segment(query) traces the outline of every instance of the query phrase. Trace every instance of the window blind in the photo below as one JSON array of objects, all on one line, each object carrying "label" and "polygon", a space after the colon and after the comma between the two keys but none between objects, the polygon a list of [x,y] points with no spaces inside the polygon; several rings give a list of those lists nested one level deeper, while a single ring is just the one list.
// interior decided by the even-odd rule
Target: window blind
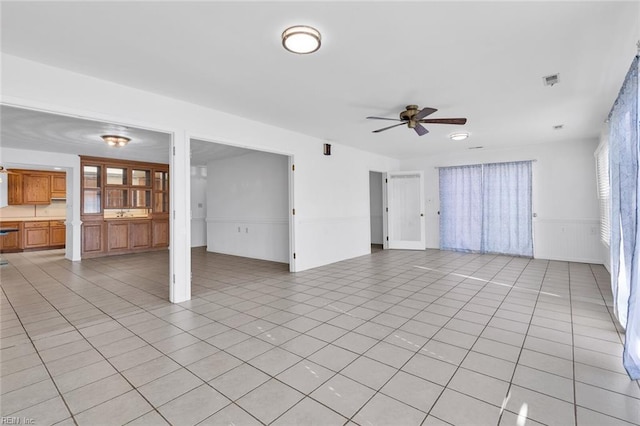
[{"label": "window blind", "polygon": [[610,245],[610,192],[609,169],[609,149],[608,142],[605,138],[596,152],[597,187],[600,211],[600,235],[601,239],[605,244]]}]

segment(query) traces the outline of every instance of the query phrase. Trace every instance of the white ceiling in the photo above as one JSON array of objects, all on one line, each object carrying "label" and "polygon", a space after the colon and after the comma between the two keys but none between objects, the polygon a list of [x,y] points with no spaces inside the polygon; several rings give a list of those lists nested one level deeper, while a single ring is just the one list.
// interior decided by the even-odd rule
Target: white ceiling
[{"label": "white ceiling", "polygon": [[[0,105],[0,134],[2,146],[29,150],[53,152],[163,163],[169,163],[171,138],[169,134],[72,117]],[[235,157],[254,152],[248,149],[193,139],[191,143],[191,165],[196,166],[204,166],[210,161]],[[110,147],[103,142],[101,135],[116,134],[132,138],[125,148]]]},{"label": "white ceiling", "polygon": [[[331,141],[398,158],[405,158],[466,149],[472,146],[498,147],[596,137],[617,93],[634,53],[640,20],[638,2],[584,1],[574,2],[226,2],[2,2],[2,52],[173,97]],[[465,142],[452,142],[446,137],[459,126],[429,125],[430,134],[420,137],[402,126],[377,135],[370,131],[392,123],[366,120],[369,115],[395,117],[408,103],[440,109],[432,117],[468,117],[468,124],[462,127],[473,135]],[[292,55],[281,48],[280,33],[292,24],[313,25],[323,33],[323,47],[311,56]],[[68,141],[77,129],[49,124],[48,143]],[[34,139],[33,129],[15,126],[14,140],[21,143],[19,131],[25,132],[25,140]],[[560,73],[560,84],[545,88],[542,76]],[[563,130],[552,130],[558,123],[564,125]],[[50,137],[59,130],[61,137]]]}]

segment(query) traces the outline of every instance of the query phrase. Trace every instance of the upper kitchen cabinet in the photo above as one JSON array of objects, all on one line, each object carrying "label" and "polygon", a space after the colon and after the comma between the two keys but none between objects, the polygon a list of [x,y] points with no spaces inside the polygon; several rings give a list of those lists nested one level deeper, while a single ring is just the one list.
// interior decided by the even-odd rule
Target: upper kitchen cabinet
[{"label": "upper kitchen cabinet", "polygon": [[51,199],[66,199],[66,173],[62,172],[52,172],[51,175]]},{"label": "upper kitchen cabinet", "polygon": [[21,170],[17,170],[13,169],[11,174],[8,175],[8,205],[47,205],[51,203],[51,174],[46,172]]},{"label": "upper kitchen cabinet", "polygon": [[66,199],[66,174],[63,172],[54,172],[34,170],[28,170],[12,169],[8,177],[8,205],[46,205],[51,204],[51,199]]},{"label": "upper kitchen cabinet", "polygon": [[83,164],[81,169],[82,193],[82,214],[102,214],[102,166],[94,164]]},{"label": "upper kitchen cabinet", "polygon": [[148,217],[168,214],[169,208],[169,188],[168,184],[169,174],[168,165],[161,164],[81,156],[83,176],[82,181],[83,207],[82,214],[103,214],[105,219],[113,218]]}]

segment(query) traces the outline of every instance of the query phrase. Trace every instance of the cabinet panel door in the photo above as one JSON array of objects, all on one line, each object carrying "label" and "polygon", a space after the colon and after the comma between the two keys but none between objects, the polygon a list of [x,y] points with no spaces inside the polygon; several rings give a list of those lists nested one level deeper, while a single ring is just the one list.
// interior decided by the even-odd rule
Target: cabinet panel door
[{"label": "cabinet panel door", "polygon": [[50,226],[50,245],[53,246],[65,245],[66,239],[66,227],[56,226]]},{"label": "cabinet panel door", "polygon": [[[17,232],[8,232],[7,235],[0,236],[0,249],[5,250],[11,250],[20,249],[22,246],[20,238],[22,235],[20,230]],[[16,222],[4,222],[2,225],[3,228],[21,228],[20,223]]]},{"label": "cabinet panel door", "polygon": [[82,225],[82,249],[83,253],[103,252],[103,223],[99,222],[93,223],[89,222]]},{"label": "cabinet panel door", "polygon": [[8,205],[18,205],[23,204],[24,200],[23,187],[23,174],[8,174]]},{"label": "cabinet panel door", "polygon": [[51,176],[51,198],[66,198],[66,177],[63,173],[59,175],[55,174]]},{"label": "cabinet panel door", "polygon": [[31,175],[25,174],[23,178],[23,182],[24,204],[50,204],[51,194],[51,181],[49,175],[41,175],[35,174]]},{"label": "cabinet panel door", "polygon": [[45,228],[25,228],[24,233],[24,248],[48,247],[49,243],[49,227]]},{"label": "cabinet panel door", "polygon": [[144,222],[134,222],[130,223],[129,227],[130,233],[130,248],[132,249],[147,248],[151,246],[151,224],[148,220]]},{"label": "cabinet panel door", "polygon": [[152,227],[152,235],[153,247],[165,247],[169,245],[169,220],[153,220]]},{"label": "cabinet panel door", "polygon": [[108,241],[108,251],[127,250],[129,247],[129,224],[125,222],[124,223],[110,222],[108,225],[107,235]]}]

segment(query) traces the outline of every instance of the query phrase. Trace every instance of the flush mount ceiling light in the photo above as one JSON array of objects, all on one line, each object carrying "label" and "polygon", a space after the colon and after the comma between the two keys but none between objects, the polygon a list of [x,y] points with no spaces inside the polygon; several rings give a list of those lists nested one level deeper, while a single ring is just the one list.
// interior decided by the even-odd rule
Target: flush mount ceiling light
[{"label": "flush mount ceiling light", "polygon": [[302,54],[309,54],[319,50],[321,43],[321,35],[319,31],[313,27],[301,25],[298,25],[287,28],[282,34],[282,44],[285,49],[293,53]]},{"label": "flush mount ceiling light", "polygon": [[102,137],[105,143],[106,143],[110,146],[115,147],[123,147],[123,146],[127,145],[130,140],[131,139],[123,136],[113,135],[104,135],[100,137]]},{"label": "flush mount ceiling light", "polygon": [[459,141],[464,140],[468,138],[470,134],[467,132],[456,132],[449,135],[449,138],[455,141]]}]

